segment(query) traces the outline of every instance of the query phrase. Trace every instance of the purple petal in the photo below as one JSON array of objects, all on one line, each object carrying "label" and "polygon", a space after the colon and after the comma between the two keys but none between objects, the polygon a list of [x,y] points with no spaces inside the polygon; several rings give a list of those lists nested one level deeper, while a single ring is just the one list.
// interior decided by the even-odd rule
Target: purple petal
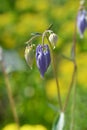
[{"label": "purple petal", "polygon": [[86,28],[87,23],[85,18],[84,18],[80,25],[81,34],[82,32],[83,34]]},{"label": "purple petal", "polygon": [[44,76],[45,72],[46,72],[51,60],[50,55],[50,53],[48,45],[45,44],[44,46],[40,45],[37,46],[36,51],[36,58],[37,66],[39,69],[42,76]]},{"label": "purple petal", "polygon": [[44,52],[46,63],[46,67],[47,69],[49,65],[51,60],[50,53],[50,51],[48,45],[47,45],[44,47],[48,50],[45,52]]},{"label": "purple petal", "polygon": [[86,17],[87,12],[84,10],[78,12],[77,21],[77,27],[80,34],[83,35],[85,30],[87,26],[87,22]]}]

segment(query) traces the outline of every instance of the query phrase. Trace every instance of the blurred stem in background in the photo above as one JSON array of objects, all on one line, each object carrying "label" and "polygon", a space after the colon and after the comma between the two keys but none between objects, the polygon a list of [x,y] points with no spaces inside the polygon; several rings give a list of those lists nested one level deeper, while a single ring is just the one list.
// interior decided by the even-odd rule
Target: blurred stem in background
[{"label": "blurred stem in background", "polygon": [[2,73],[3,73],[6,86],[8,97],[12,111],[15,122],[17,125],[17,129],[20,130],[20,129],[19,126],[20,128],[19,123],[19,119],[16,111],[16,107],[13,97],[11,89],[11,85],[9,80],[8,73],[6,71],[5,64],[4,66],[3,54],[3,50],[0,46],[0,63],[2,68],[0,69],[2,69]]}]

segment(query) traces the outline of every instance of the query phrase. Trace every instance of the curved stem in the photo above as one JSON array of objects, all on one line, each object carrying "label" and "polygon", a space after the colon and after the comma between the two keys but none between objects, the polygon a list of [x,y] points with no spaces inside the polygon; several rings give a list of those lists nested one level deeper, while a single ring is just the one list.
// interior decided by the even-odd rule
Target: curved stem
[{"label": "curved stem", "polygon": [[42,36],[42,34],[37,34],[39,35],[35,35],[30,38],[26,43],[27,44],[31,43],[32,41],[38,37]]},{"label": "curved stem", "polygon": [[[36,34],[30,38],[30,39],[25,43],[28,44],[31,43],[35,39],[38,37],[42,36],[42,44],[44,42],[44,36],[45,36],[45,33],[49,32],[49,31],[52,32],[51,30],[49,30],[53,26],[53,24],[50,24],[49,26],[43,34],[41,33]],[[42,35],[43,35],[43,36]]]},{"label": "curved stem", "polygon": [[42,45],[44,45],[44,39],[47,34],[47,33],[51,33],[53,31],[49,30],[45,30],[42,35]]}]

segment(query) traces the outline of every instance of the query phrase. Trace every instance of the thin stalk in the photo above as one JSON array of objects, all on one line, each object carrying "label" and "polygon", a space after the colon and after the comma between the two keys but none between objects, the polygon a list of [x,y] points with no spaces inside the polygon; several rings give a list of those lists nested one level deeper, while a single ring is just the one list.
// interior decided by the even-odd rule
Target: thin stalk
[{"label": "thin stalk", "polygon": [[69,88],[67,97],[66,98],[65,103],[63,107],[63,111],[65,112],[67,105],[69,101],[72,88],[73,88],[73,99],[72,110],[71,117],[70,130],[73,130],[74,129],[75,121],[74,122],[75,116],[74,118],[75,114],[75,107],[76,93],[76,83],[75,85],[76,77],[77,69],[76,56],[76,41],[77,27],[77,18],[76,16],[75,25],[73,39],[72,53],[72,60],[74,67],[71,81]]},{"label": "thin stalk", "polygon": [[[44,41],[45,35],[47,38],[47,33],[51,33],[53,31],[49,30],[45,30],[42,35],[42,45],[44,45]],[[46,39],[50,42],[48,38]]]},{"label": "thin stalk", "polygon": [[27,44],[31,43],[32,41],[38,37],[39,37],[43,34],[37,34],[39,35],[35,35],[30,38],[26,43]]},{"label": "thin stalk", "polygon": [[68,102],[70,97],[71,91],[72,90],[75,79],[77,67],[75,65],[74,68],[71,81],[68,92],[64,105],[62,110],[64,113],[67,107]]},{"label": "thin stalk", "polygon": [[53,67],[53,68],[55,79],[57,87],[58,98],[60,109],[61,111],[62,109],[62,103],[60,94],[60,90],[58,78],[57,73],[56,64],[55,64],[54,51],[52,55],[53,63],[52,61]]},{"label": "thin stalk", "polygon": [[[42,36],[42,33],[37,33],[39,34],[36,34],[29,39],[26,43],[27,44],[31,43],[32,41],[38,37]],[[48,28],[45,30],[48,30],[52,28],[53,24],[50,24]],[[43,39],[42,42],[43,44]]]},{"label": "thin stalk", "polygon": [[72,53],[72,61],[74,65],[74,68],[71,81],[69,88],[68,94],[66,98],[65,103],[63,107],[63,111],[65,111],[68,103],[71,91],[75,80],[77,69],[76,56],[76,40],[77,26],[77,17],[76,17],[74,31],[73,40],[72,51],[71,49]]},{"label": "thin stalk", "polygon": [[60,88],[57,74],[57,70],[55,60],[55,56],[53,50],[53,49],[50,42],[48,38],[48,37],[47,35],[47,39],[49,43],[51,51],[51,56],[52,60],[53,70],[55,78],[57,89],[58,97],[58,101],[60,108],[61,111],[62,109],[62,103],[61,99]]},{"label": "thin stalk", "polygon": [[[75,112],[76,98],[76,84],[75,84],[74,83],[73,92],[73,97],[72,101],[73,101],[71,113],[71,117],[70,130],[71,130],[75,129],[74,125],[75,127]],[[74,33],[73,42],[73,46],[72,50],[74,54],[74,58],[73,59],[75,60],[73,60],[75,71],[76,69],[75,73],[74,82],[75,83],[76,80],[76,78],[77,67],[76,60],[76,38],[77,24],[77,18],[76,16],[75,26]]]},{"label": "thin stalk", "polygon": [[15,122],[17,125],[17,129],[20,130],[19,120],[16,110],[15,103],[13,98],[11,89],[11,85],[9,81],[8,75],[4,66],[4,64],[2,60],[1,62],[0,62],[2,67],[2,71],[3,73],[6,86],[8,97],[12,111]]},{"label": "thin stalk", "polygon": [[73,93],[72,97],[73,95],[72,99],[73,103],[71,107],[71,118],[72,116],[70,126],[70,130],[74,130],[75,129],[74,125],[75,127],[75,115],[74,117],[75,113],[75,109],[76,97],[76,84],[75,82],[73,89]]}]

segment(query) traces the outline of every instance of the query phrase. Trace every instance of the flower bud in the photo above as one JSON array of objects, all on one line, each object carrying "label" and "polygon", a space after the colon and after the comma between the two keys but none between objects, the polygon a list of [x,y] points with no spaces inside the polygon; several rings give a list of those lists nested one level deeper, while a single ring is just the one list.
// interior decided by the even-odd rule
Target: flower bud
[{"label": "flower bud", "polygon": [[25,53],[25,59],[30,68],[32,69],[32,67],[34,60],[34,45],[28,45],[30,46],[26,46]]},{"label": "flower bud", "polygon": [[49,40],[54,48],[55,48],[55,46],[58,40],[58,36],[56,34],[52,32],[49,37]]},{"label": "flower bud", "polygon": [[50,52],[49,48],[47,44],[41,45],[39,44],[36,49],[36,58],[37,66],[39,69],[42,77],[43,77],[49,66],[51,60],[50,56]]},{"label": "flower bud", "polygon": [[80,3],[80,5],[84,5],[85,4],[85,0],[81,0]]},{"label": "flower bud", "polygon": [[87,13],[85,10],[81,10],[78,12],[77,21],[77,28],[81,38],[83,38],[83,36],[84,32],[87,27],[87,15],[86,17]]}]

